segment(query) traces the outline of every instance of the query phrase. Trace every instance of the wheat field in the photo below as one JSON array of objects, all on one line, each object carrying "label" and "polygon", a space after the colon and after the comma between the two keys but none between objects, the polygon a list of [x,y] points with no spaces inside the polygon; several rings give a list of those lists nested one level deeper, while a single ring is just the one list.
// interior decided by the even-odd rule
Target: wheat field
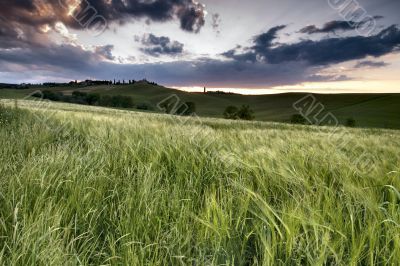
[{"label": "wheat field", "polygon": [[[334,132],[328,127],[300,126],[275,123],[228,121],[216,119],[179,118],[166,115],[149,114],[48,102],[44,107],[32,101],[1,100],[0,113],[0,265],[397,265],[400,261],[400,133],[395,130],[367,129],[341,129]],[[363,162],[363,154],[372,154],[374,160]]]}]

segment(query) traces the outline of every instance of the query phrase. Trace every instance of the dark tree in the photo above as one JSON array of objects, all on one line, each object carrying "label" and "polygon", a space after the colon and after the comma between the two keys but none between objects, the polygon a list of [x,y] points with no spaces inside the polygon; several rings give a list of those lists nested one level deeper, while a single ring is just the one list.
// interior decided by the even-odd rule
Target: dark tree
[{"label": "dark tree", "polygon": [[237,107],[233,106],[228,106],[225,110],[223,114],[224,118],[226,119],[230,119],[237,120],[238,118],[238,113],[239,109]]},{"label": "dark tree", "polygon": [[[179,110],[178,105],[179,103],[175,101],[175,99],[170,98],[166,100],[164,100],[159,104],[159,108],[165,112],[167,114],[175,115],[177,111],[178,108]],[[182,107],[181,105],[180,109]]]},{"label": "dark tree", "polygon": [[196,104],[193,102],[185,102],[185,103],[181,105],[178,109],[176,114],[179,115],[185,116],[189,116],[195,114],[196,110]]},{"label": "dark tree", "polygon": [[53,101],[60,101],[62,100],[64,96],[63,93],[59,92],[55,93],[51,91],[46,90],[44,91],[43,92],[43,99],[47,99]]},{"label": "dark tree", "polygon": [[147,103],[140,103],[135,107],[139,110],[152,110],[154,109],[151,104]]},{"label": "dark tree", "polygon": [[132,97],[127,96],[115,95],[117,96],[112,96],[104,95],[106,96],[102,96],[99,102],[100,102],[100,105],[105,106],[121,108],[133,108],[134,106],[133,100]]},{"label": "dark tree", "polygon": [[344,124],[348,127],[354,127],[356,126],[356,122],[354,118],[349,118],[346,120],[346,124]]},{"label": "dark tree", "polygon": [[307,124],[307,121],[305,117],[300,114],[294,114],[291,119],[291,123],[294,124],[300,124],[304,125]]},{"label": "dark tree", "polygon": [[251,110],[249,105],[244,105],[239,109],[238,114],[239,119],[246,120],[253,120],[255,119],[254,112],[255,111]]},{"label": "dark tree", "polygon": [[90,105],[98,105],[101,97],[100,96],[99,94],[89,94],[86,99],[87,99],[87,103]]},{"label": "dark tree", "polygon": [[72,94],[72,96],[78,98],[82,98],[87,97],[87,93],[79,91],[74,91]]},{"label": "dark tree", "polygon": [[102,96],[101,96],[99,100],[99,104],[100,106],[111,107],[112,105],[112,97],[108,95],[104,95]]}]

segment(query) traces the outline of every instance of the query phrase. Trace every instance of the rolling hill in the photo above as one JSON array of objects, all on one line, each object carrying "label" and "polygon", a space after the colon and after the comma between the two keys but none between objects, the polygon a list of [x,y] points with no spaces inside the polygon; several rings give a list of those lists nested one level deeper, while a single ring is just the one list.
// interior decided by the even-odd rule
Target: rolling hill
[{"label": "rolling hill", "polygon": [[[23,98],[30,93],[38,89],[42,90],[47,89],[62,92],[65,94],[70,94],[75,90],[83,91],[105,95],[124,95],[133,97],[135,104],[145,103],[152,106],[157,111],[156,104],[172,95],[177,95],[182,102],[194,102],[197,108],[196,112],[199,116],[221,118],[226,107],[232,105],[236,106],[249,105],[255,112],[256,120],[263,121],[288,122],[297,111],[293,108],[293,104],[308,94],[304,93],[290,93],[271,95],[259,95],[255,96],[234,94],[200,93],[190,93],[145,83],[137,83],[133,85],[101,86],[94,86],[78,88],[64,87],[48,88],[38,87],[27,90],[4,89],[0,89],[0,98]],[[355,119],[357,126],[362,127],[393,128],[400,128],[400,94],[314,94],[315,98],[325,107],[324,112],[330,112],[343,124],[349,118]]]}]

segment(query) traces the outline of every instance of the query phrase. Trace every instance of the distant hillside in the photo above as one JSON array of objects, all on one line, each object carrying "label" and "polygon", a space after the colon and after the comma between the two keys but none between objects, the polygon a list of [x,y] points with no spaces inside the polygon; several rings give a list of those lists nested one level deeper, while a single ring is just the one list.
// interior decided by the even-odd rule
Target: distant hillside
[{"label": "distant hillside", "polygon": [[[199,93],[191,93],[180,91],[142,82],[131,85],[109,86],[105,85],[97,86],[91,86],[78,88],[64,87],[48,88],[38,87],[27,90],[4,89],[0,90],[0,98],[21,98],[38,89],[42,90],[47,89],[61,92],[65,94],[72,94],[72,92],[78,90],[84,92],[97,93],[103,95],[120,95],[131,96],[134,100],[135,104],[146,104],[155,107],[157,103],[174,94],[177,95],[182,102],[193,102],[196,104],[197,114],[201,116],[214,117],[221,117],[226,107],[231,105],[235,106],[248,105],[255,111],[256,120],[267,121],[288,122],[297,111],[293,108],[293,104],[300,99],[307,95],[306,93],[291,93],[271,95],[262,95],[252,96],[235,94]],[[330,95],[324,94],[313,94],[316,98],[325,108],[324,112],[332,112],[342,124],[349,118],[354,118],[357,126],[364,127],[393,128],[400,128],[400,94],[334,94]]]}]

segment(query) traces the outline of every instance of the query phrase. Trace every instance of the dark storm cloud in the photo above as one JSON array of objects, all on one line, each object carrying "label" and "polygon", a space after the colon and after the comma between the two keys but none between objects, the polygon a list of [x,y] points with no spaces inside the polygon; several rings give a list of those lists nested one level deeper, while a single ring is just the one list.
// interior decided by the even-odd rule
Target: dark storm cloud
[{"label": "dark storm cloud", "polygon": [[[348,80],[348,76],[334,75],[320,75],[321,71],[329,64],[363,58],[369,55],[377,57],[398,50],[400,42],[400,33],[396,26],[389,27],[375,36],[367,37],[351,37],[327,39],[316,41],[307,40],[292,44],[276,44],[279,31],[285,29],[283,24],[253,38],[253,46],[246,48],[240,47],[224,54],[231,59],[224,60],[208,59],[164,63],[144,64],[117,64],[105,61],[112,59],[112,45],[97,47],[92,51],[88,51],[79,46],[67,45],[50,45],[41,47],[13,49],[3,49],[0,53],[0,72],[8,72],[15,73],[15,66],[18,66],[22,81],[26,76],[23,71],[28,73],[48,71],[45,74],[68,79],[74,79],[96,78],[100,79],[125,78],[129,77],[139,79],[146,77],[159,83],[167,85],[184,86],[206,86],[225,87],[229,86],[242,87],[261,87],[291,85],[306,82],[337,81]],[[166,37],[159,37],[150,34],[143,42],[148,44],[149,48],[158,46],[161,50],[149,51],[157,54],[163,52],[180,51],[180,45],[176,49],[169,48],[165,50],[173,41]],[[237,54],[239,49],[245,50],[242,54]]]},{"label": "dark storm cloud", "polygon": [[[113,45],[96,46],[92,52],[77,45],[57,45],[51,40],[51,36],[47,33],[48,27],[57,30],[57,23],[60,22],[69,27],[80,30],[86,30],[85,25],[92,19],[101,17],[110,22],[125,23],[132,19],[144,18],[160,22],[176,19],[180,20],[181,28],[186,31],[198,32],[204,24],[205,11],[204,6],[192,0],[157,0],[153,1],[131,0],[99,0],[87,2],[83,0],[72,15],[67,14],[71,11],[68,5],[72,0],[14,0],[12,1],[0,1],[0,72],[3,76],[19,76],[21,81],[37,72],[46,73],[46,77],[59,76],[70,79],[66,76],[86,76],[101,63],[115,58],[112,53]],[[173,42],[169,52],[179,52],[180,44]],[[160,52],[166,52],[168,48],[164,47]],[[115,67],[109,67],[109,72]]]},{"label": "dark storm cloud", "polygon": [[192,0],[156,0],[152,1],[132,0],[115,0],[111,1],[105,0],[81,1],[73,13],[72,16],[68,14],[71,0],[49,0],[45,1],[37,0],[13,0],[13,1],[0,1],[0,18],[2,19],[1,30],[1,35],[8,34],[13,34],[12,29],[17,27],[23,30],[27,27],[32,27],[36,29],[44,25],[53,25],[57,22],[62,22],[66,25],[76,29],[82,29],[83,26],[90,24],[91,19],[96,19],[104,18],[107,23],[115,22],[124,23],[132,19],[145,17],[154,21],[167,21],[178,17],[182,30],[193,32],[198,32],[204,24],[205,11],[203,5]]},{"label": "dark storm cloud", "polygon": [[[170,20],[176,17],[180,20],[180,25],[183,30],[194,32],[198,32],[204,24],[205,11],[203,5],[192,0],[156,0],[152,1],[130,0],[115,0],[111,1],[103,0],[99,0],[95,1],[89,1],[92,7],[102,16],[109,21],[116,21],[123,23],[132,18],[146,17],[155,21],[165,21]],[[76,13],[80,13],[88,7],[84,0],[76,11]]]},{"label": "dark storm cloud", "polygon": [[48,47],[0,50],[0,72],[9,73],[14,79],[19,78],[18,82],[26,81],[28,76],[45,76],[47,80],[54,78],[61,78],[66,80],[94,78],[101,79],[111,79],[116,78],[120,79],[129,78],[139,79],[146,78],[164,85],[185,86],[206,86],[225,87],[229,86],[258,88],[269,86],[290,85],[308,81],[333,81],[344,77],[332,76],[325,76],[316,74],[323,69],[319,67],[310,67],[306,62],[291,62],[273,65],[259,62],[248,62],[229,60],[202,59],[195,61],[181,61],[164,63],[142,64],[118,64],[104,60],[108,53],[110,46],[95,49],[91,51],[84,50],[80,47],[69,45],[52,45]]},{"label": "dark storm cloud", "polygon": [[192,4],[192,6],[188,8],[183,8],[177,12],[180,19],[182,29],[191,32],[199,32],[201,28],[205,24],[204,11],[201,4]]},{"label": "dark storm cloud", "polygon": [[170,38],[162,36],[159,37],[152,34],[147,34],[149,35],[145,35],[140,39],[139,39],[141,43],[146,47],[142,48],[141,47],[141,51],[149,55],[157,57],[161,55],[170,55],[175,56],[183,53],[183,49],[184,45],[181,43],[176,41],[172,41]]},{"label": "dark storm cloud", "polygon": [[[371,23],[369,22],[371,21],[367,20],[359,22],[349,21],[341,21],[336,20],[325,23],[321,28],[319,28],[315,25],[310,25],[303,28],[298,32],[303,33],[309,34],[324,33],[334,33],[337,31],[349,31],[361,28],[367,23]],[[375,16],[372,18],[376,20],[384,18],[383,17],[383,16]]]},{"label": "dark storm cloud", "polygon": [[287,27],[285,26],[287,25],[281,25],[272,28],[265,33],[259,35],[255,37],[254,41],[255,45],[254,47],[265,48],[267,48],[271,46],[272,45],[272,41],[276,39],[277,37],[277,33],[281,30]]},{"label": "dark storm cloud", "polygon": [[364,58],[368,56],[379,57],[400,50],[400,31],[398,27],[394,25],[383,30],[376,35],[366,37],[360,36],[356,36],[337,38],[331,38],[314,41],[312,40],[304,40],[297,43],[289,44],[281,44],[273,46],[273,41],[276,37],[277,32],[285,27],[283,26],[275,27],[265,33],[258,36],[254,39],[254,45],[246,50],[249,50],[241,54],[235,49],[222,54],[228,58],[241,61],[250,61],[254,62],[259,61],[271,64],[278,64],[293,61],[304,61],[314,66],[321,66],[326,65]]},{"label": "dark storm cloud", "polygon": [[303,33],[312,34],[319,33],[327,33],[334,32],[338,30],[345,31],[352,30],[356,29],[357,25],[358,24],[354,22],[350,23],[346,21],[333,21],[326,23],[322,28],[318,28],[318,27],[314,25],[310,25],[303,28],[298,32]]},{"label": "dark storm cloud", "polygon": [[388,66],[389,64],[382,61],[377,61],[379,62],[366,60],[365,61],[361,61],[356,64],[355,67],[356,68],[367,68],[369,67],[374,68],[378,68]]},{"label": "dark storm cloud", "polygon": [[257,36],[253,40],[254,46],[250,48],[245,48],[248,52],[243,53],[239,54],[237,53],[237,49],[241,49],[243,47],[239,46],[235,49],[230,50],[222,54],[226,57],[234,59],[238,61],[245,61],[249,62],[262,61],[264,60],[263,55],[264,52],[271,49],[271,46],[273,46],[273,42],[277,37],[278,32],[286,27],[286,25],[282,25],[271,28],[268,31]]},{"label": "dark storm cloud", "polygon": [[44,34],[39,31],[34,27],[29,25],[21,25],[17,23],[12,23],[8,20],[0,15],[0,48],[28,47],[34,45],[44,45],[49,42],[48,39],[48,35]]},{"label": "dark storm cloud", "polygon": [[48,46],[30,48],[0,49],[0,72],[3,71],[6,66],[11,64],[13,65],[18,64],[21,68],[28,69],[39,69],[56,71],[73,70],[77,72],[84,72],[102,62],[105,57],[104,48],[95,49],[95,51],[88,51],[76,46],[70,45],[57,45],[53,44]]}]

